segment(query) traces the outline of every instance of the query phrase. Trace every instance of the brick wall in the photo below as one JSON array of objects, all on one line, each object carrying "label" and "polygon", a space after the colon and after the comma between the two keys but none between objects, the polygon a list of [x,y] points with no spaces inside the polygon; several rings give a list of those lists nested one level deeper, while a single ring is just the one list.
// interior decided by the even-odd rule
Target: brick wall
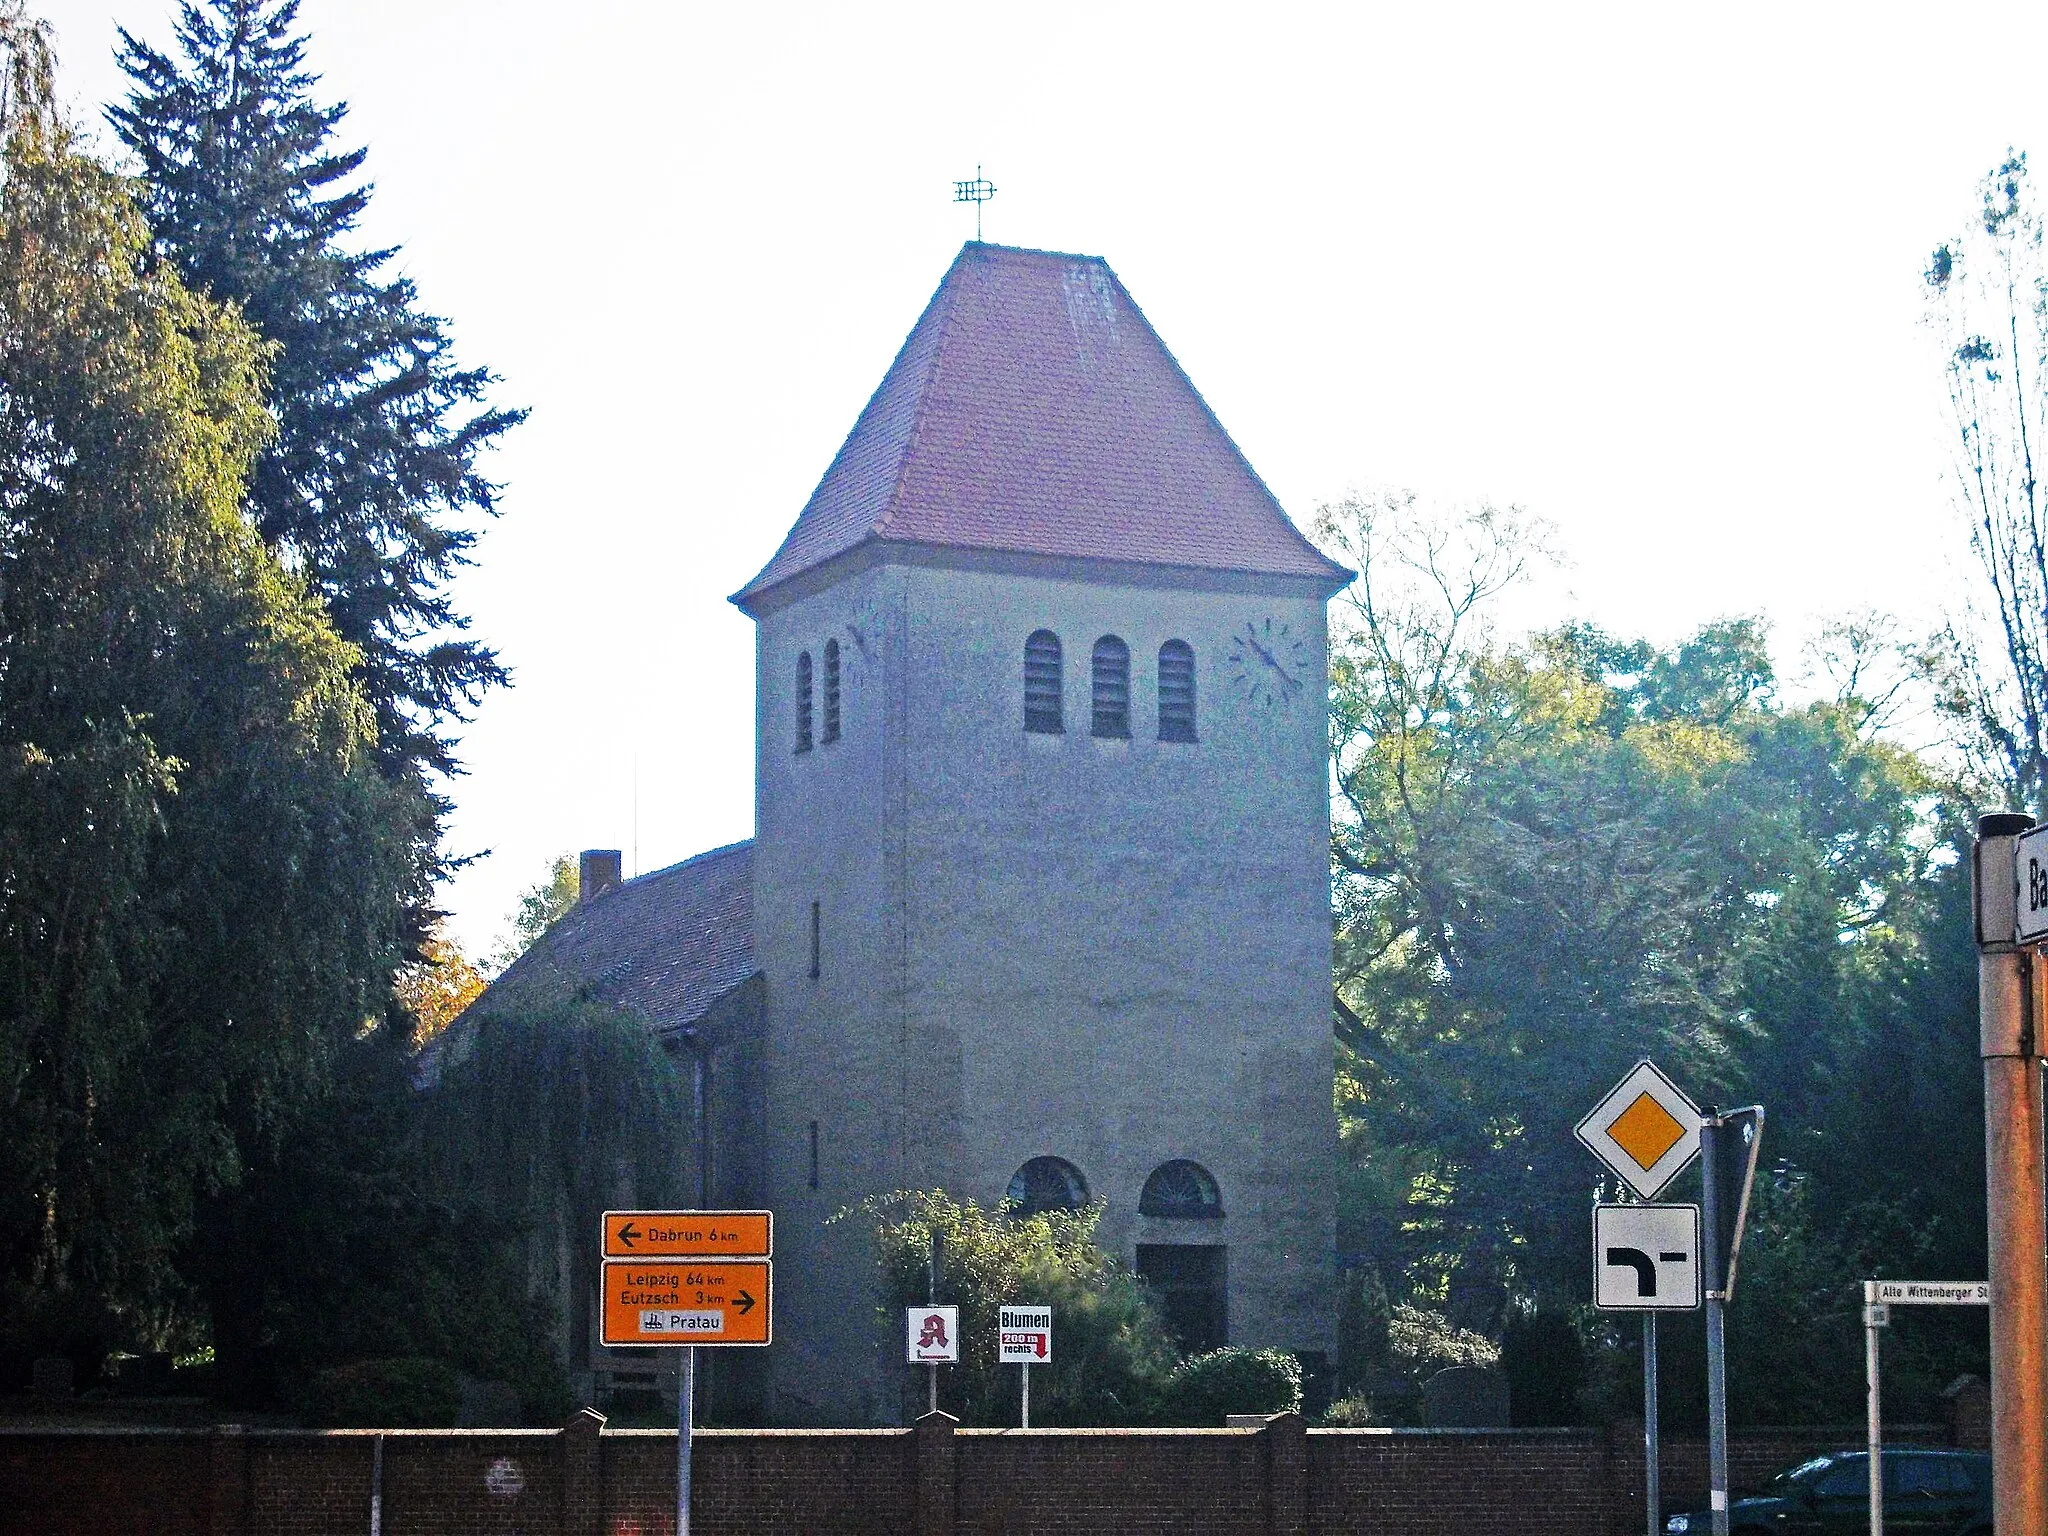
[{"label": "brick wall", "polygon": [[[1258,1430],[957,1430],[942,1415],[911,1430],[699,1431],[693,1462],[693,1536],[1230,1536],[1626,1536],[1642,1529],[1642,1451],[1639,1425],[1600,1430],[1313,1430],[1289,1414]],[[318,1536],[367,1531],[380,1441],[383,1536],[674,1536],[675,1436],[661,1431],[607,1431],[588,1410],[561,1431],[0,1431],[0,1536]],[[1732,1481],[1741,1488],[1817,1450],[1859,1445],[1861,1427],[1741,1432],[1731,1438]],[[1705,1445],[1689,1439],[1666,1439],[1662,1469],[1666,1503],[1704,1503]],[[1945,1444],[1946,1428],[1900,1425],[1897,1440]]]}]

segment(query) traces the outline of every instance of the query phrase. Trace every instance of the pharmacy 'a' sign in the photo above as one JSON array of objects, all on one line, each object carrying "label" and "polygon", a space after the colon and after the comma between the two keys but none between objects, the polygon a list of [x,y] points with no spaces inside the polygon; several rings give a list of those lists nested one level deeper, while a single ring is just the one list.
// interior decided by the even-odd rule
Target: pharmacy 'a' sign
[{"label": "pharmacy 'a' sign", "polygon": [[1699,1154],[1702,1118],[1698,1107],[1647,1058],[1636,1065],[1575,1128],[1578,1139],[1644,1200],[1652,1200]]},{"label": "pharmacy 'a' sign", "polygon": [[938,1364],[957,1363],[959,1359],[958,1308],[950,1304],[907,1307],[906,1359],[909,1364]]}]

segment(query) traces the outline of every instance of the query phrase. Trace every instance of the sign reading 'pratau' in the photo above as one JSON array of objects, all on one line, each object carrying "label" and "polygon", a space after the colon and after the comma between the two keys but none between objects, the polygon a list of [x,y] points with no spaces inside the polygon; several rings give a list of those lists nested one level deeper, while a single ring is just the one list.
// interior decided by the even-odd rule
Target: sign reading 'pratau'
[{"label": "sign reading 'pratau'", "polygon": [[772,1343],[772,1216],[767,1211],[605,1211],[601,1225],[602,1277],[601,1342],[608,1346],[760,1346]]},{"label": "sign reading 'pratau'", "polygon": [[765,1345],[772,1342],[772,1265],[761,1261],[611,1260],[603,1262],[604,1299],[602,1341],[605,1345]]}]

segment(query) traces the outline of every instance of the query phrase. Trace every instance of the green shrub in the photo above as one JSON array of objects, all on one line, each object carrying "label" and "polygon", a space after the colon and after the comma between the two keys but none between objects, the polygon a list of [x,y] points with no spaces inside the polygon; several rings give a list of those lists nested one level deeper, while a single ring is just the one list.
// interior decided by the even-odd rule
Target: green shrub
[{"label": "green shrub", "polygon": [[1333,1401],[1319,1421],[1321,1427],[1336,1428],[1367,1428],[1382,1426],[1382,1416],[1377,1413],[1371,1400],[1363,1394],[1356,1394]]},{"label": "green shrub", "polygon": [[307,1419],[320,1427],[429,1428],[454,1426],[462,1399],[456,1369],[435,1359],[414,1356],[389,1359],[356,1361],[321,1372],[307,1386],[303,1408]]},{"label": "green shrub", "polygon": [[1299,1362],[1293,1355],[1274,1349],[1252,1350],[1228,1347],[1188,1359],[1175,1369],[1166,1384],[1165,1405],[1170,1422],[1192,1426],[1221,1425],[1228,1414],[1299,1412],[1302,1401],[1302,1380]]},{"label": "green shrub", "polygon": [[872,1219],[884,1284],[887,1327],[901,1331],[900,1306],[927,1301],[926,1261],[934,1230],[944,1239],[944,1265],[938,1300],[960,1306],[961,1363],[941,1370],[941,1406],[970,1425],[1015,1425],[1019,1414],[1019,1368],[996,1363],[998,1310],[1002,1304],[1043,1304],[1053,1312],[1055,1343],[1051,1365],[1032,1371],[1032,1419],[1035,1426],[1114,1426],[1159,1423],[1163,1394],[1177,1357],[1169,1336],[1141,1281],[1092,1242],[1101,1208],[1017,1217],[1002,1205],[992,1211],[932,1190],[881,1196],[833,1219]]}]

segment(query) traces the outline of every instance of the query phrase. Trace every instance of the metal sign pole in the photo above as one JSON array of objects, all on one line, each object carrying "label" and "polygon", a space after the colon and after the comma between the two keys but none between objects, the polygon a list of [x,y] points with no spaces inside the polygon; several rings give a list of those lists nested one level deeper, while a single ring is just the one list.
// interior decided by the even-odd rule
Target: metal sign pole
[{"label": "metal sign pole", "polygon": [[2044,1217],[2043,1107],[2035,958],[2019,944],[2024,913],[2030,930],[2038,925],[2041,893],[2038,873],[2023,907],[2019,890],[2020,835],[2033,827],[2032,817],[2005,813],[1979,817],[1973,863],[1976,939],[1979,948],[1980,1040],[1985,1099],[1994,1524],[1999,1533],[2048,1532],[2048,1272],[2044,1272],[2044,1247],[2048,1247],[2048,1217]]},{"label": "metal sign pole", "polygon": [[[1701,1139],[1704,1240],[1702,1250],[1708,1379],[1709,1495],[1712,1536],[1729,1536],[1724,1309],[1725,1299],[1721,1249],[1721,1223],[1717,1136],[1706,1134]],[[1711,1109],[1703,1118],[1703,1125],[1711,1130],[1721,1122]]]},{"label": "metal sign pole", "polygon": [[1883,1536],[1883,1495],[1880,1378],[1880,1329],[1887,1315],[1887,1309],[1876,1301],[1876,1283],[1865,1281],[1865,1296],[1867,1421],[1869,1536]]},{"label": "metal sign pole", "polygon": [[[935,1225],[931,1230],[928,1260],[928,1304],[936,1306],[943,1236]],[[939,1412],[938,1381],[939,1364],[935,1361],[928,1363],[928,1412],[935,1413]]]},{"label": "metal sign pole", "polygon": [[1660,1468],[1657,1336],[1657,1314],[1647,1311],[1643,1317],[1644,1425],[1646,1461],[1645,1495],[1648,1536],[1662,1536]]},{"label": "metal sign pole", "polygon": [[681,1350],[681,1369],[678,1387],[678,1443],[676,1536],[690,1536],[691,1453],[695,1360],[696,1348],[688,1345]]},{"label": "metal sign pole", "polygon": [[1020,1362],[1021,1380],[1021,1428],[1030,1429],[1030,1401],[1029,1376],[1030,1366],[1028,1362]]}]

